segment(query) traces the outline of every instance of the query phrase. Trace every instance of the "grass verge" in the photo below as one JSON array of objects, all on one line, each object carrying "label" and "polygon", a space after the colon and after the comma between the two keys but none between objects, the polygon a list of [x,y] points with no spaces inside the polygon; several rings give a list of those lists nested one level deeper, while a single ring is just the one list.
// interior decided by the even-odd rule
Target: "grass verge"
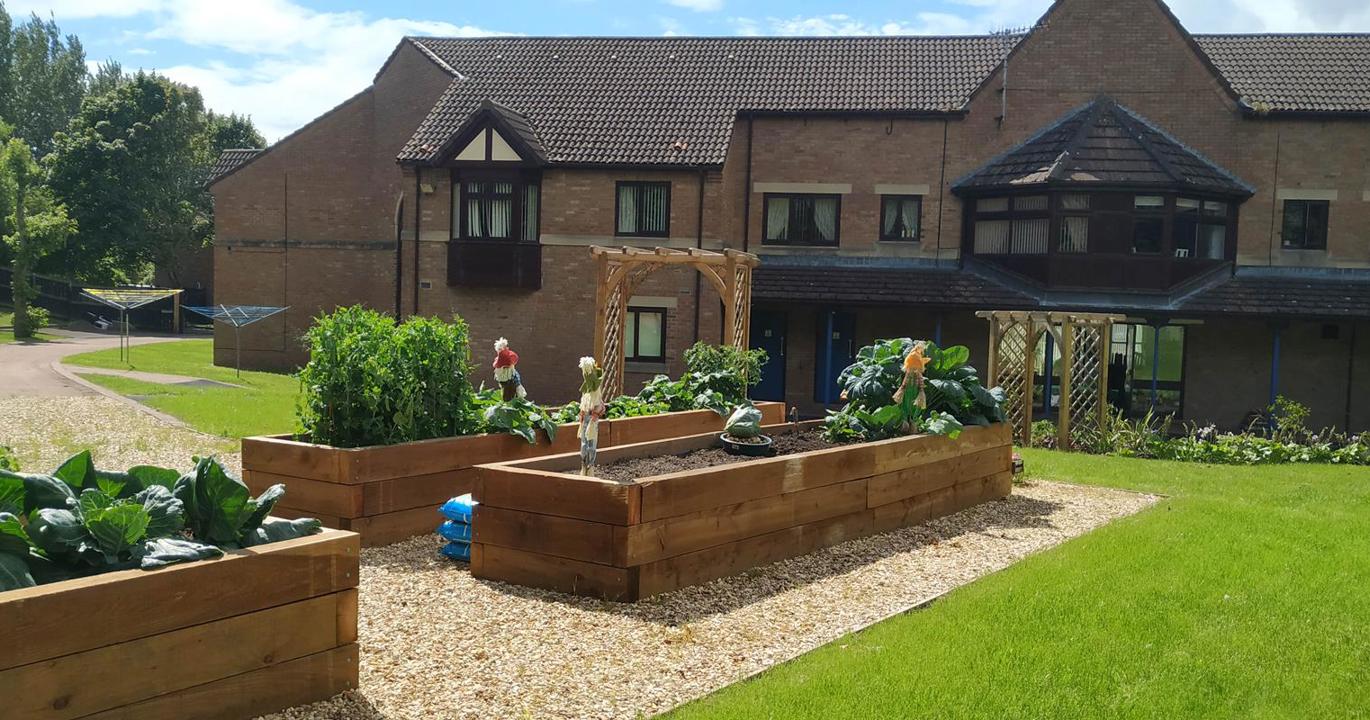
[{"label": "grass verge", "polygon": [[[11,343],[17,341],[13,331],[13,310],[2,310],[0,313],[0,344]],[[35,334],[35,336],[27,340],[27,342],[43,342],[53,337],[48,334],[40,331]]]},{"label": "grass verge", "polygon": [[929,609],[894,618],[671,713],[672,720],[740,718],[993,718],[1016,717],[1124,718],[1346,718],[1370,715],[1370,592],[1370,469],[1333,466],[1229,467],[1030,451],[1024,452],[1031,476],[1171,495],[1153,509],[1115,523],[958,590]]},{"label": "grass verge", "polygon": [[[240,377],[230,368],[212,365],[212,339],[196,339],[136,345],[131,349],[131,361],[120,360],[118,348],[69,356],[63,361],[85,379],[176,417],[202,432],[236,438],[252,435],[288,433],[295,428],[295,402],[299,383],[289,375],[244,370]],[[149,382],[125,377],[80,373],[79,367],[105,368],[187,376],[231,383],[237,387],[187,387]]]}]

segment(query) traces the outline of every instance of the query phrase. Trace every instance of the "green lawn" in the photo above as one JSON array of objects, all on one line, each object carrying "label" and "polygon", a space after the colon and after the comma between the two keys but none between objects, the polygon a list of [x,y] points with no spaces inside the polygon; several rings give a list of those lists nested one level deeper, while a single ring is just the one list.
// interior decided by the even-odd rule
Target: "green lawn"
[{"label": "green lawn", "polygon": [[[130,363],[120,360],[118,348],[70,356],[63,362],[75,368],[85,379],[122,394],[134,397],[145,404],[181,419],[200,431],[235,438],[251,435],[287,433],[295,429],[294,411],[299,382],[289,375],[244,370],[239,378],[232,369],[212,365],[212,339],[195,339],[132,346]],[[121,377],[80,373],[81,366],[132,370],[197,377],[231,383],[242,387],[222,387],[190,388],[147,382]]]},{"label": "green lawn", "polygon": [[670,714],[673,720],[762,718],[1370,718],[1370,469],[1333,466],[1220,467],[1028,450],[1023,453],[1032,476],[1171,495],[1152,510],[1114,523],[958,590],[926,610],[897,617]]}]

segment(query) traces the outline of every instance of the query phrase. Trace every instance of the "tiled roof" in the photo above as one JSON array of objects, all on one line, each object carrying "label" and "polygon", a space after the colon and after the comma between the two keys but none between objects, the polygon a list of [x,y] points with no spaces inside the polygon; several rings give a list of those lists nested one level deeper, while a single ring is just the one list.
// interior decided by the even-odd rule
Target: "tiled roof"
[{"label": "tiled roof", "polygon": [[262,152],[262,149],[252,148],[224,149],[209,171],[207,182],[213,182],[225,175],[235,170]]},{"label": "tiled roof", "polygon": [[817,266],[795,266],[770,264],[764,260],[753,272],[753,298],[757,300],[810,303],[817,302],[844,304],[915,304],[933,307],[1016,309],[1036,307],[1037,301],[1032,297],[975,274],[954,269]]},{"label": "tiled roof", "polygon": [[1250,187],[1138,114],[1104,97],[1066,114],[1061,119],[954,183],[953,190],[1002,190],[1047,185],[1069,187],[1152,187],[1246,196],[1253,192]]},{"label": "tiled roof", "polygon": [[[401,161],[426,162],[483,100],[495,100],[526,116],[538,130],[551,162],[606,164],[722,164],[737,112],[960,112],[1017,37],[892,37],[852,38],[407,38],[455,76],[454,80],[399,155]],[[1370,113],[1370,35],[1195,35],[1194,40],[1237,93],[1258,111]]]},{"label": "tiled roof", "polygon": [[1263,34],[1259,35],[1195,35],[1194,39],[1239,95],[1258,110],[1293,112],[1370,112],[1370,34]]},{"label": "tiled roof", "polygon": [[1370,318],[1370,272],[1348,271],[1315,276],[1292,273],[1264,275],[1243,275],[1239,269],[1237,276],[1217,286],[1201,291],[1179,303],[1179,311],[1200,314],[1242,314],[1268,316],[1321,318]]},{"label": "tiled roof", "polygon": [[525,114],[535,126],[552,162],[623,164],[722,164],[738,111],[881,112],[948,112],[960,110],[1012,41],[982,35],[974,37],[797,38],[549,38],[411,39],[459,73],[398,157],[403,161],[426,161],[486,98]]}]

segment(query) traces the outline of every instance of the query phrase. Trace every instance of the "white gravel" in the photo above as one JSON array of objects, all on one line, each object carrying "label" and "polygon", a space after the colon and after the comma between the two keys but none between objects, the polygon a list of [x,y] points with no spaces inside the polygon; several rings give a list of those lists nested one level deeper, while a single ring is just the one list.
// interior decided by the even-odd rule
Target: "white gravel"
[{"label": "white gravel", "polygon": [[268,717],[272,720],[363,720],[415,718],[637,718],[662,712],[916,605],[1114,519],[1140,511],[1156,501],[1156,497],[1059,483],[1038,482],[1015,487],[1013,496],[919,526],[851,542],[735,576],[633,604],[615,604],[474,579],[463,565],[439,557],[437,539],[425,537],[363,552],[360,607],[361,691]]},{"label": "white gravel", "polygon": [[[463,565],[440,557],[435,536],[362,552],[360,607],[361,690],[268,717],[272,720],[387,720],[431,718],[638,718],[662,712],[914,606],[1112,520],[1142,510],[1157,501],[1153,496],[1048,482],[1014,486],[1013,496],[922,525],[847,543],[731,577],[632,604],[609,603],[474,579]],[[100,466],[118,469],[137,464],[188,467],[191,455],[217,453],[236,471],[239,464],[236,442],[168,426],[117,401],[100,397],[0,399],[0,444],[14,447],[26,469],[45,472],[79,449],[91,447]]]},{"label": "white gravel", "polygon": [[87,448],[91,449],[97,468],[122,471],[134,465],[145,464],[184,469],[191,467],[191,456],[218,455],[233,472],[237,473],[241,465],[237,442],[168,425],[117,400],[99,396],[70,396],[66,397],[18,397],[0,398],[0,443],[15,450],[25,472],[49,472],[69,456]]}]

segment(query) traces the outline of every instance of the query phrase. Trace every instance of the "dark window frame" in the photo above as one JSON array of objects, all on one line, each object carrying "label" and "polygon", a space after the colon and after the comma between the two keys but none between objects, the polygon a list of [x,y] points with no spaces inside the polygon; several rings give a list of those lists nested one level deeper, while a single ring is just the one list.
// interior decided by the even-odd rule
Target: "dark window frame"
[{"label": "dark window frame", "polygon": [[[497,169],[456,169],[451,173],[451,193],[450,202],[455,211],[451,213],[449,234],[452,240],[462,242],[513,242],[535,244],[540,242],[540,225],[542,208],[541,179],[538,174]],[[506,182],[511,184],[511,209],[510,232],[509,237],[468,236],[469,222],[468,195],[466,185],[473,182],[485,183]],[[525,207],[527,191],[531,187],[537,189],[538,199],[531,239],[525,238]]]},{"label": "dark window frame", "polygon": [[[666,238],[670,237],[672,183],[668,181],[623,180],[615,182],[614,199],[614,237],[647,237]],[[664,228],[660,231],[624,231],[619,227],[622,190],[626,188],[633,188],[635,192],[639,194],[636,222],[638,229],[644,226],[643,220],[645,211],[645,204],[641,202],[641,192],[648,187],[661,187],[665,189],[664,213]]]},{"label": "dark window frame", "polygon": [[[1006,257],[1011,256],[1038,256],[1047,254],[1053,251],[1053,241],[1050,228],[1053,201],[1052,194],[1046,191],[1036,191],[1011,195],[994,195],[976,198],[972,218],[972,226],[981,221],[1001,221],[1007,223],[1007,231],[1008,251],[1004,253],[976,253],[988,256]],[[1047,220],[1049,224],[1047,232],[1047,247],[1043,253],[1032,253],[1016,251],[1015,247],[1021,244],[1016,232],[1019,221],[1039,221]],[[1000,200],[1007,200],[1007,210],[980,210],[981,200]],[[1036,208],[1018,208],[1021,199],[1045,197],[1048,201],[1044,207]]]},{"label": "dark window frame", "polygon": [[[625,362],[658,363],[666,363],[666,349],[668,337],[667,331],[668,325],[668,309],[663,307],[635,306],[631,305],[626,310],[624,340],[624,354]],[[646,313],[659,315],[661,332],[660,355],[641,355],[639,352],[641,341],[640,324],[641,316]],[[627,348],[627,326],[628,322],[633,322],[633,344],[639,347]]]},{"label": "dark window frame", "polygon": [[[1281,228],[1280,235],[1282,248],[1292,250],[1326,250],[1330,223],[1330,201],[1326,200],[1300,199],[1285,199],[1282,205]],[[1303,232],[1299,242],[1291,242],[1288,225],[1290,216],[1291,207],[1303,207]],[[1309,231],[1308,212],[1315,207],[1322,207],[1322,214],[1321,237],[1309,243]]]},{"label": "dark window frame", "polygon": [[[1140,193],[1134,193],[1134,204],[1132,212],[1132,229],[1130,247],[1131,254],[1154,257],[1167,255],[1167,240],[1171,232],[1167,226],[1173,224],[1171,220],[1175,210],[1174,197],[1163,193]],[[1160,222],[1156,250],[1139,250],[1137,242],[1138,237],[1137,232],[1143,222],[1150,224]],[[1135,204],[1138,197],[1158,197],[1162,199],[1161,206],[1139,207]]]},{"label": "dark window frame", "polygon": [[[922,195],[906,194],[882,194],[879,213],[879,240],[885,242],[921,242],[922,200]],[[910,200],[914,201],[917,207],[912,228],[913,232],[912,237],[904,237],[896,235],[887,235],[885,229],[886,203],[892,201],[904,202]]]},{"label": "dark window frame", "polygon": [[[840,247],[841,241],[842,195],[834,193],[764,193],[762,208],[762,230],[761,241],[762,245],[801,247]],[[833,237],[830,241],[789,240],[771,239],[769,231],[770,202],[774,199],[784,199],[790,202],[789,215],[787,222],[787,229],[795,223],[797,209],[795,201],[831,199],[836,203],[835,211]]]}]

